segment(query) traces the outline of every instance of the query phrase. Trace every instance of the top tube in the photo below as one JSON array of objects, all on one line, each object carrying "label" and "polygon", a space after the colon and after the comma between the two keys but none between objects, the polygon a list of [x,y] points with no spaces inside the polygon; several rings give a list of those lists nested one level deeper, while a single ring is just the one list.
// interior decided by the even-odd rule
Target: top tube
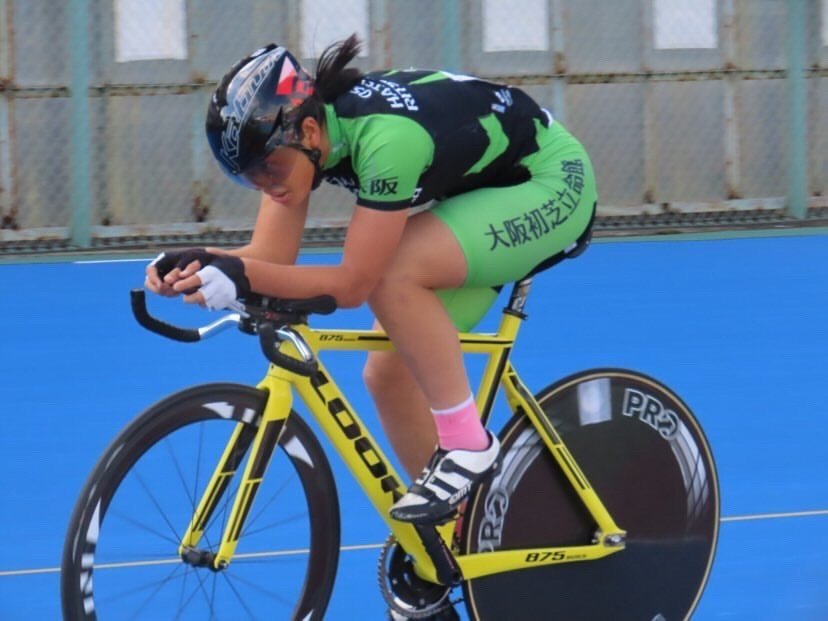
[{"label": "top tube", "polygon": [[[150,314],[146,304],[146,292],[142,289],[134,289],[130,291],[132,311],[139,324],[150,331],[180,342],[196,342],[221,331],[229,325],[237,325],[244,332],[254,334],[258,332],[257,325],[261,320],[281,326],[286,326],[307,323],[309,314],[330,314],[337,308],[335,299],[331,296],[320,296],[308,299],[290,300],[263,297],[255,294],[246,303],[243,311],[233,313],[200,328],[185,328],[167,323]],[[529,276],[514,282],[509,301],[503,312],[525,320],[524,308],[531,288],[532,278]]]}]

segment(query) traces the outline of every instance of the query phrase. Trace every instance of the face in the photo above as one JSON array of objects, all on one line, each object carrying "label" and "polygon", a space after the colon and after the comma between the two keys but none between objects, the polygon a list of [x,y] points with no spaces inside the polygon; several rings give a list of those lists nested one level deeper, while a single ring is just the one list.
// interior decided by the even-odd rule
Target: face
[{"label": "face", "polygon": [[311,190],[314,174],[314,167],[307,155],[297,149],[289,147],[276,147],[261,164],[247,172],[245,176],[255,187],[268,195],[275,201],[281,203],[300,202],[308,195]]},{"label": "face", "polygon": [[[303,202],[312,190],[315,168],[307,154],[295,148],[283,146],[273,150],[261,164],[245,174],[247,180],[278,203],[291,204]],[[312,117],[303,119],[301,144],[308,149],[321,149],[323,162],[326,157],[327,147],[326,138],[320,126]]]}]

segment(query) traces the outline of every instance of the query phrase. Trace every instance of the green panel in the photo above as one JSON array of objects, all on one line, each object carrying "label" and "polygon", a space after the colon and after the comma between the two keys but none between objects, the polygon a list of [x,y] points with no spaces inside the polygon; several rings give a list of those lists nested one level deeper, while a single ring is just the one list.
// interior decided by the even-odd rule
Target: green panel
[{"label": "green panel", "polygon": [[481,159],[477,162],[465,173],[466,175],[479,173],[495,159],[505,151],[508,146],[508,140],[497,117],[493,113],[478,120],[486,132],[489,139],[489,144]]}]

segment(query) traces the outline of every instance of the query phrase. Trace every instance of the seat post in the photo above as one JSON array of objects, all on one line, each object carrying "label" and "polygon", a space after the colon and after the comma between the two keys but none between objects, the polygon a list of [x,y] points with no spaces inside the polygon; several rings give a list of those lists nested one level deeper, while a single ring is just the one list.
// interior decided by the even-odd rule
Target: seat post
[{"label": "seat post", "polygon": [[526,277],[516,282],[513,286],[509,301],[503,312],[514,315],[522,319],[526,319],[524,308],[531,288],[532,278]]}]

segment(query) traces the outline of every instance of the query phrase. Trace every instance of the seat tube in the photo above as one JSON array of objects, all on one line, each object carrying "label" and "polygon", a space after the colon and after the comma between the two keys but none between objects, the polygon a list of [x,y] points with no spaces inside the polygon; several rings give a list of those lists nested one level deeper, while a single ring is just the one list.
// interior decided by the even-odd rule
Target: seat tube
[{"label": "seat tube", "polygon": [[480,387],[476,396],[476,404],[484,424],[488,421],[500,381],[507,366],[512,348],[521,324],[526,317],[523,313],[523,308],[530,289],[531,279],[525,279],[515,284],[508,304],[503,310],[496,336],[508,342],[501,349],[490,353],[480,383]]}]

